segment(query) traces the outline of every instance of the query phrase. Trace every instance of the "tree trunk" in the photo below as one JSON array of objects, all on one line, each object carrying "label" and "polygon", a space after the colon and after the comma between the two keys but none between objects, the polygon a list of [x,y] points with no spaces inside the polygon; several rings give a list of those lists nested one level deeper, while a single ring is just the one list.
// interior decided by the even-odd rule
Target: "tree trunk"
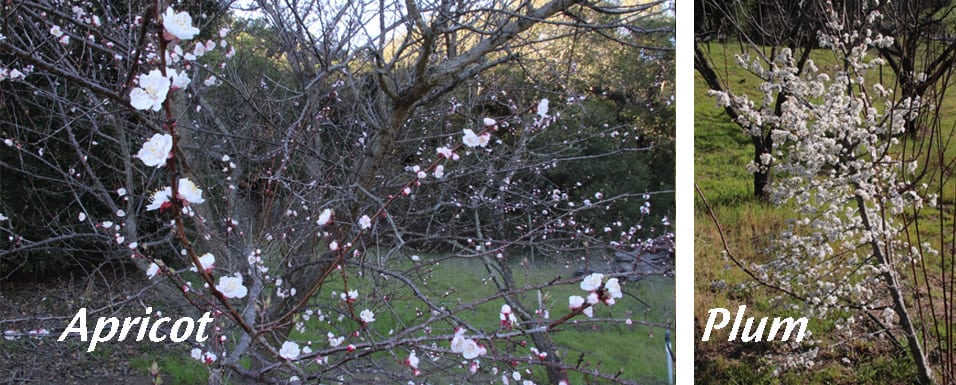
[{"label": "tree trunk", "polygon": [[[884,270],[881,275],[885,281],[894,303],[895,310],[900,318],[900,326],[907,341],[910,352],[918,371],[919,383],[924,385],[935,384],[931,368],[921,344],[918,339],[914,324],[906,306],[900,283],[896,274],[896,270],[890,267]],[[870,243],[873,253],[879,264],[888,267],[892,263],[884,252],[878,239],[872,239]],[[872,226],[866,211],[865,202],[862,197],[856,196],[856,202],[864,228],[868,231],[872,231]]]},{"label": "tree trunk", "polygon": [[372,192],[376,179],[386,162],[387,156],[397,138],[408,119],[414,111],[416,102],[407,103],[393,106],[386,127],[378,132],[376,136],[372,138],[369,149],[364,161],[360,166],[359,177],[359,184]]},{"label": "tree trunk", "polygon": [[764,137],[758,136],[752,136],[752,140],[754,145],[754,162],[759,166],[755,172],[753,178],[754,196],[765,201],[768,197],[768,192],[767,188],[772,182],[772,164],[762,164],[761,157],[765,154],[770,154],[772,147],[772,138],[768,135]]},{"label": "tree trunk", "polygon": [[[717,91],[726,91],[716,72],[711,66],[700,46],[695,43],[695,68],[711,89]],[[754,185],[754,196],[760,199],[767,199],[767,193],[766,187],[772,182],[771,173],[771,165],[766,165],[766,167],[760,167],[754,174],[753,187]],[[769,154],[772,148],[772,140],[769,135],[764,136],[762,135],[750,135],[754,146],[754,163],[761,165],[761,155],[765,154]],[[739,112],[733,107],[729,105],[723,108],[732,122],[738,122]],[[779,98],[777,102],[778,108],[782,101]],[[805,61],[805,57],[800,60]]]}]

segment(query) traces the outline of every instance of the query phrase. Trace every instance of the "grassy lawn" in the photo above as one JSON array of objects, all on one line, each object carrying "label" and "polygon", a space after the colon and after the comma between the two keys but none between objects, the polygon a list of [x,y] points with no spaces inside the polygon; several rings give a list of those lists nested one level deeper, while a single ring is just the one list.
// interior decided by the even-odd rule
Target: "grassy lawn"
[{"label": "grassy lawn", "polygon": [[[663,338],[665,330],[641,324],[641,321],[657,324],[674,323],[675,305],[674,280],[666,277],[648,277],[622,285],[626,296],[611,307],[601,306],[595,308],[595,318],[633,319],[633,324],[584,322],[565,324],[554,337],[561,360],[573,363],[581,359],[583,365],[613,374],[619,371],[621,378],[648,384],[666,383],[665,355]],[[497,331],[499,324],[499,311],[504,301],[501,297],[484,302],[480,299],[495,295],[497,290],[481,260],[445,260],[437,264],[425,263],[430,258],[425,257],[417,266],[407,261],[389,268],[405,271],[417,283],[428,282],[422,288],[436,304],[454,311],[457,317],[472,326],[488,332]],[[358,290],[359,298],[355,304],[355,312],[365,308],[365,302],[389,296],[388,309],[374,309],[376,321],[370,324],[368,333],[386,337],[391,333],[397,334],[429,317],[428,312],[418,312],[426,306],[400,285],[388,285],[377,282],[373,291],[370,277],[359,279],[350,269],[349,288]],[[307,341],[314,341],[318,347],[327,346],[325,332],[331,331],[338,335],[347,333],[352,321],[328,323],[345,309],[340,301],[330,300],[335,290],[341,293],[342,277],[334,275],[317,296],[317,309],[322,309],[327,318],[320,320],[318,316],[297,320],[305,323],[305,333],[294,331],[290,338],[304,346]],[[133,367],[145,372],[153,361],[157,361],[163,373],[175,376],[178,384],[204,383],[205,368],[186,356],[157,355],[135,358]],[[573,277],[574,269],[561,264],[538,262],[526,263],[511,263],[516,287],[540,285],[560,276],[564,279]],[[566,314],[568,296],[583,294],[576,282],[551,287],[540,292],[541,301],[553,319]],[[421,381],[460,381],[462,377],[441,374],[449,369],[423,360]],[[409,353],[403,348],[372,354],[371,359],[377,364],[396,369]],[[518,294],[519,300],[533,310],[538,302],[538,291],[532,290]],[[442,321],[434,324],[431,334],[451,334],[455,323]],[[522,352],[528,350],[507,341],[499,341],[495,348]],[[571,383],[587,383],[586,379],[572,372]],[[543,371],[536,371],[536,383],[547,383]],[[497,364],[484,360],[481,367],[486,370]],[[436,341],[439,347],[448,348],[448,341]],[[452,367],[452,373],[462,373],[463,369]]]}]

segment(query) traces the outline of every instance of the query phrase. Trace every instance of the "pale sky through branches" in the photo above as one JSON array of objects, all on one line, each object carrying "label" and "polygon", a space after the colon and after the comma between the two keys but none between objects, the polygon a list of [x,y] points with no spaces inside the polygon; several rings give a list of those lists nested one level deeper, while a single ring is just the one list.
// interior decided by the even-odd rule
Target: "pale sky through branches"
[{"label": "pale sky through branches", "polygon": [[[398,3],[390,3],[394,6],[390,8],[387,3],[384,11],[378,8],[381,3],[377,1],[331,0],[322,2],[326,6],[317,8],[329,10],[329,14],[309,14],[305,21],[312,36],[317,39],[323,36],[323,30],[328,29],[327,22],[337,16],[332,12],[338,12],[344,6],[349,6],[351,11],[349,15],[361,14],[361,20],[355,24],[359,30],[354,33],[342,30],[352,24],[350,20],[346,23],[339,23],[332,28],[333,36],[353,36],[353,47],[374,44],[379,39],[384,24],[389,32],[384,41],[389,41],[405,31],[404,24],[397,24],[402,13],[393,7],[399,7]],[[261,19],[265,16],[255,0],[238,0],[232,4],[231,9],[237,17],[245,19]]]}]

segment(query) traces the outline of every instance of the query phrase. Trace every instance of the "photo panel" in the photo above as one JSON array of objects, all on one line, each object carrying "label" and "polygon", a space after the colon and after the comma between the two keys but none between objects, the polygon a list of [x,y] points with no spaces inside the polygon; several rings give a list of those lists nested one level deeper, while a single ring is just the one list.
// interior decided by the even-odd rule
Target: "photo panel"
[{"label": "photo panel", "polygon": [[954,123],[950,109],[956,101],[948,92],[955,56],[953,12],[956,5],[946,2],[834,1],[702,1],[695,1],[693,74],[694,88],[694,374],[698,383],[851,383],[938,384],[955,382],[953,341],[954,255]]},{"label": "photo panel", "polygon": [[674,365],[690,365],[692,348],[677,349],[676,182],[676,2],[669,0],[569,1],[565,0],[195,1],[79,1],[37,0],[0,3],[0,348],[0,383],[223,384],[670,384],[681,378]]}]

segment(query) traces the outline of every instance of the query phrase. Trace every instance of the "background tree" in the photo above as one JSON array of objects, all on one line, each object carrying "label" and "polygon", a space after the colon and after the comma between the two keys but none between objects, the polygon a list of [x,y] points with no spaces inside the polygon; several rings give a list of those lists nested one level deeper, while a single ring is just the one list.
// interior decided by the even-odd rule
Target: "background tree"
[{"label": "background tree", "polygon": [[[756,50],[756,59],[768,65],[781,49],[788,49],[796,58],[797,69],[801,71],[816,43],[816,32],[822,12],[818,7],[822,2],[755,1],[751,2],[735,1],[729,2],[702,0],[696,0],[695,9],[702,12],[694,13],[701,28],[695,30],[695,69],[711,89],[717,91],[732,91],[716,70],[715,62],[726,62],[726,58],[710,58],[706,44],[716,38],[726,39],[732,37],[744,51]],[[756,197],[766,198],[766,188],[772,181],[771,165],[762,163],[773,147],[772,127],[754,127],[741,125],[742,129],[748,134],[754,147],[753,163],[761,166],[754,169],[753,189]],[[724,110],[733,121],[738,121],[739,112],[727,105]],[[779,115],[779,107],[785,102],[787,95],[782,93],[773,105]]]},{"label": "background tree", "polygon": [[[737,44],[740,50],[756,54],[752,57],[768,67],[781,49],[789,49],[797,59],[796,66],[800,72],[813,49],[817,48],[817,32],[826,29],[829,22],[837,23],[851,30],[861,32],[867,28],[896,38],[891,46],[878,48],[895,76],[892,88],[898,88],[901,97],[919,98],[934,101],[924,105],[928,107],[938,104],[948,83],[948,73],[956,57],[956,46],[945,37],[954,26],[948,21],[953,8],[949,1],[911,2],[827,1],[785,2],[772,0],[744,1],[720,1],[699,0],[695,3],[697,23],[702,27],[695,30],[695,69],[712,90],[734,92],[735,85],[729,83],[716,69],[734,60],[727,57],[717,57],[710,54],[709,43],[719,39]],[[773,145],[770,135],[771,127],[740,127],[748,134],[754,147],[754,195],[766,199],[765,187],[773,180],[772,164],[762,164]],[[914,135],[929,122],[915,120],[908,123],[907,132]],[[725,111],[735,122],[740,113],[728,106]],[[884,15],[878,20],[865,20],[874,10]],[[787,99],[787,94],[780,94],[775,105],[779,106]]]}]

